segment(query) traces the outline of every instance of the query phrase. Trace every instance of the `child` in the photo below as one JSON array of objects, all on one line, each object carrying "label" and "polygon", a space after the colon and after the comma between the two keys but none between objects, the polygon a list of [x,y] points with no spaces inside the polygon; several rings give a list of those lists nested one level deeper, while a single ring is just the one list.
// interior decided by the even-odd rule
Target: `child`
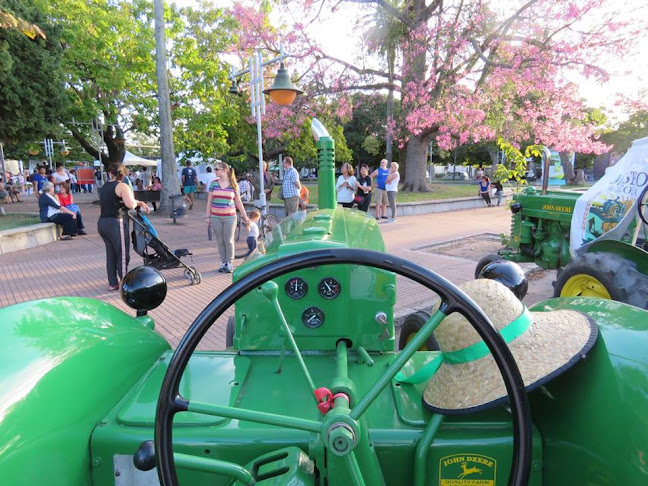
[{"label": "child", "polygon": [[257,245],[257,240],[259,236],[259,231],[258,222],[260,218],[260,213],[256,210],[252,210],[249,215],[249,228],[247,240],[246,239],[249,251],[246,255],[246,257],[250,254],[256,249]]},{"label": "child", "polygon": [[76,213],[76,218],[78,230],[78,235],[86,235],[82,218],[79,207],[73,203],[73,197],[71,193],[71,187],[68,181],[61,183],[60,188],[60,192],[56,196],[62,206],[75,213]]}]

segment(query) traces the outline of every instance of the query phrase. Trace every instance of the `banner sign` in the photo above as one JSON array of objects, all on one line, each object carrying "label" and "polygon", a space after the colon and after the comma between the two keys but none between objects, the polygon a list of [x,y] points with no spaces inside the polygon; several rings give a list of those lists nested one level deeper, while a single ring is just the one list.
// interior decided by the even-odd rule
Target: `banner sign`
[{"label": "banner sign", "polygon": [[595,241],[604,239],[629,240],[631,236],[626,234],[637,213],[637,199],[648,182],[648,137],[634,141],[627,153],[613,166],[607,169],[605,175],[576,201],[571,224],[570,251],[574,256],[581,254]]},{"label": "banner sign", "polygon": [[562,163],[559,152],[554,150],[549,150],[551,156],[549,164],[548,181],[548,186],[560,186],[565,185],[565,178]]}]

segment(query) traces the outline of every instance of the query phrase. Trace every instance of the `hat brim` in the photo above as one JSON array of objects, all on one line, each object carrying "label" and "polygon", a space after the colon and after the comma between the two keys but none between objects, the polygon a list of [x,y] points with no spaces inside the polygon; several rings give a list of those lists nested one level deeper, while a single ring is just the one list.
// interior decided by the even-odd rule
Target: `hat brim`
[{"label": "hat brim", "polygon": [[[533,322],[526,332],[508,344],[523,378],[527,393],[545,384],[569,369],[585,357],[594,345],[598,336],[598,328],[595,322],[581,312],[561,310],[546,312],[532,312]],[[508,397],[504,383],[499,370],[491,354],[469,363],[454,364],[442,363],[437,371],[427,384],[423,394],[423,405],[431,411],[447,415],[467,414],[484,410],[508,402]]]}]

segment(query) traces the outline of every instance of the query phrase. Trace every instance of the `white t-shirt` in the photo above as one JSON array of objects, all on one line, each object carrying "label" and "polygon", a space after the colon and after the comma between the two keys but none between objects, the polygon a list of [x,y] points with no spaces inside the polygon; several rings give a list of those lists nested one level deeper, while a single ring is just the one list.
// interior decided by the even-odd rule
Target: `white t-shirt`
[{"label": "white t-shirt", "polygon": [[[337,202],[342,203],[349,203],[353,202],[355,193],[356,185],[356,180],[354,176],[350,176],[346,180],[343,175],[340,175],[338,179],[336,184],[337,196]],[[350,188],[346,186],[342,187],[346,181],[349,184]]]},{"label": "white t-shirt", "polygon": [[52,172],[52,174],[51,175],[54,181],[55,186],[54,188],[56,193],[60,192],[59,182],[60,183],[68,181],[69,181],[69,175],[65,173],[61,174],[57,172]]},{"label": "white t-shirt", "polygon": [[[398,190],[398,185],[400,180],[400,176],[398,172],[395,172],[396,176],[391,182],[386,183],[385,188],[386,186],[386,191],[391,192],[397,192]],[[395,173],[389,173],[388,178],[392,175]]]},{"label": "white t-shirt", "polygon": [[199,179],[204,185],[205,191],[209,187],[211,183],[215,178],[216,177],[214,173],[215,172],[206,172],[202,174],[200,174]]},{"label": "white t-shirt", "polygon": [[250,224],[248,235],[248,237],[254,237],[256,240],[259,236],[259,228],[257,223],[252,221],[250,221],[249,226]]}]

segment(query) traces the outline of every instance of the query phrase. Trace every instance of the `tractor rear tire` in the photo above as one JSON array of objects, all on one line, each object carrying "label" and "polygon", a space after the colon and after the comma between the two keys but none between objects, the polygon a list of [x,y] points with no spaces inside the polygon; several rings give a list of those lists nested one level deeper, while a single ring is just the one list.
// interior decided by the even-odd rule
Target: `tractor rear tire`
[{"label": "tractor rear tire", "polygon": [[226,329],[226,334],[225,338],[226,342],[226,348],[234,347],[233,346],[233,342],[235,330],[235,320],[234,316],[230,316],[228,319]]},{"label": "tractor rear tire", "polygon": [[[399,340],[399,350],[404,349],[414,336],[423,326],[431,315],[425,311],[418,311],[406,316],[401,329]],[[438,343],[433,334],[432,334],[419,349],[419,351],[436,351],[440,349]]]},{"label": "tractor rear tire", "polygon": [[497,254],[488,254],[479,260],[475,269],[475,274],[474,279],[478,279],[481,272],[484,267],[489,264],[495,261],[499,261],[504,259],[503,257]]},{"label": "tractor rear tire", "polygon": [[618,255],[602,252],[591,252],[583,255],[575,259],[563,269],[559,271],[557,280],[554,284],[554,297],[567,297],[578,296],[608,298],[644,309],[648,309],[648,276],[641,273],[637,270],[635,263]]}]

